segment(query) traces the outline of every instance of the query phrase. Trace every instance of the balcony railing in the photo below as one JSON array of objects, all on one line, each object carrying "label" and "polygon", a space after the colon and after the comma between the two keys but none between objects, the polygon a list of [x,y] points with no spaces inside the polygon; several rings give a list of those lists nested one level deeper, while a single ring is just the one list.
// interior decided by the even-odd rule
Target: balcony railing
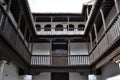
[{"label": "balcony railing", "polygon": [[25,43],[25,39],[24,41],[22,37],[20,34],[17,30],[17,27],[14,25],[12,20],[9,15],[2,6],[1,4],[0,7],[0,36],[1,34],[5,41],[6,40],[8,42],[13,49],[13,50],[17,51],[18,54],[16,55],[20,55],[27,63],[30,63],[31,57],[31,55],[28,49],[28,47]]},{"label": "balcony railing", "polygon": [[61,56],[57,56],[43,55],[34,55],[33,57],[32,55],[31,61],[31,65],[38,65],[42,66],[40,65],[48,66],[46,65],[51,66],[76,66],[79,65],[77,66],[85,65],[89,65],[90,64],[89,60],[89,56],[79,55],[75,55]]},{"label": "balcony railing", "polygon": [[64,28],[62,32],[60,29],[60,31],[54,28],[53,28],[48,31],[46,31],[42,28],[40,31],[37,31],[38,36],[39,35],[83,35],[84,33],[84,28],[78,28],[67,30],[67,28]]},{"label": "balcony railing", "polygon": [[108,27],[108,29],[104,35],[102,37],[98,44],[94,49],[93,51],[92,49],[92,52],[90,56],[90,62],[92,63],[97,60],[100,56],[104,54],[104,52],[110,48],[114,43],[120,39],[120,16],[118,16],[118,17],[114,23],[114,25],[113,23],[109,29]]}]

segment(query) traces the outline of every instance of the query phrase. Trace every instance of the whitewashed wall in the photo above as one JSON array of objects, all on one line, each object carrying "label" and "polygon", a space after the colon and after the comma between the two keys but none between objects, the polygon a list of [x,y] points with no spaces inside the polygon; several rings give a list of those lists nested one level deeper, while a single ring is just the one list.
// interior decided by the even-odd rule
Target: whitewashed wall
[{"label": "whitewashed wall", "polygon": [[73,55],[88,55],[88,52],[87,43],[70,43],[70,54]]},{"label": "whitewashed wall", "polygon": [[88,80],[88,76],[86,75],[80,75],[80,73],[74,72],[70,72],[69,75],[69,80]]},{"label": "whitewashed wall", "polygon": [[43,72],[45,73],[41,73],[38,75],[33,75],[32,80],[51,80],[51,73],[49,72]]},{"label": "whitewashed wall", "polygon": [[50,43],[34,43],[33,46],[33,50],[32,54],[35,55],[50,55]]},{"label": "whitewashed wall", "polygon": [[16,67],[17,66],[12,63],[8,63],[10,64],[5,64],[5,66],[3,74],[3,79],[1,80],[19,80],[18,68]]}]

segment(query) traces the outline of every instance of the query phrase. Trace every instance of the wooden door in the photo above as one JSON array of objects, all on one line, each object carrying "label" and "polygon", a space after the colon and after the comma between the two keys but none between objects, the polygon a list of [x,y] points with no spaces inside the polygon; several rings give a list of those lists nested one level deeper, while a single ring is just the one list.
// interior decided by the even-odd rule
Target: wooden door
[{"label": "wooden door", "polygon": [[57,66],[67,66],[68,62],[68,55],[67,57],[68,53],[67,48],[67,44],[53,44],[52,47],[53,48],[52,51],[53,49],[52,54],[52,65]]},{"label": "wooden door", "polygon": [[51,75],[51,80],[69,80],[69,73],[58,73],[52,72]]}]

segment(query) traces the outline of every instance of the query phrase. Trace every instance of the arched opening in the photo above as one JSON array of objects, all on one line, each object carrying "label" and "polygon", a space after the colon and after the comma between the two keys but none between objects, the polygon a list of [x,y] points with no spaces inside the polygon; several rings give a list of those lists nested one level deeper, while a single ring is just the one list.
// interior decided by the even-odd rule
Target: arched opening
[{"label": "arched opening", "polygon": [[73,24],[69,24],[69,27],[67,24],[67,31],[74,31],[74,27],[75,28]]},{"label": "arched opening", "polygon": [[45,24],[44,31],[51,31],[51,26],[52,25],[48,24],[46,26]]},{"label": "arched opening", "polygon": [[62,24],[58,24],[57,26],[56,24],[55,31],[63,31],[63,25]]},{"label": "arched opening", "polygon": [[41,26],[38,24],[36,24],[36,29],[37,31],[41,31]]},{"label": "arched opening", "polygon": [[85,25],[81,24],[79,24],[78,27],[78,31],[80,31],[84,30]]}]

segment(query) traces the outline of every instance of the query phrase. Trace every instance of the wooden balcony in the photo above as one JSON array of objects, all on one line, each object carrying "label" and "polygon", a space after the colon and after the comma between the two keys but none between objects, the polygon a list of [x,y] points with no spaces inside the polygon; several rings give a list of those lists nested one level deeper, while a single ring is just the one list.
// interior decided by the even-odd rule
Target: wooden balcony
[{"label": "wooden balcony", "polygon": [[44,31],[44,29],[41,29],[41,31],[37,31],[37,34],[40,35],[83,35],[84,33],[84,28],[79,29],[77,28],[73,29],[75,30],[67,31],[66,27],[65,29],[64,27],[63,31],[59,31],[57,30],[56,32],[55,28],[52,28],[51,31]]},{"label": "wooden balcony", "polygon": [[[113,23],[110,23],[113,25],[109,26],[109,29],[108,27],[104,34],[101,38],[97,44],[93,49],[90,54],[91,54],[90,57],[90,62],[93,63],[100,59],[102,56],[102,58],[107,57],[104,55],[107,55],[112,54],[112,49],[114,52],[114,48],[115,50],[118,46],[119,48],[120,42],[119,44],[120,36],[120,16],[119,14]],[[110,56],[112,57],[107,59],[108,60],[112,59],[115,55],[118,55],[116,54],[118,53],[114,54],[114,56]]]},{"label": "wooden balcony", "polygon": [[39,66],[65,66],[63,67],[68,66],[79,66],[86,65],[90,65],[89,58],[89,56],[81,55],[74,55],[62,56],[58,56],[44,55],[34,55],[33,57],[32,55],[31,64],[32,65],[36,66],[34,65]]},{"label": "wooden balcony", "polygon": [[[13,20],[14,18],[8,14],[6,10],[5,10],[1,4],[0,5],[0,43],[1,41],[0,46],[1,48],[0,49],[1,53],[0,53],[2,56],[2,58],[10,60],[13,60],[15,63],[17,60],[17,64],[23,68],[24,65],[25,67],[24,62],[26,65],[30,63],[31,59],[31,54],[28,48],[29,48],[28,43],[23,37],[23,34],[22,37],[19,31],[18,33],[18,29],[17,27],[14,23]],[[10,18],[12,17],[13,19]]]}]

